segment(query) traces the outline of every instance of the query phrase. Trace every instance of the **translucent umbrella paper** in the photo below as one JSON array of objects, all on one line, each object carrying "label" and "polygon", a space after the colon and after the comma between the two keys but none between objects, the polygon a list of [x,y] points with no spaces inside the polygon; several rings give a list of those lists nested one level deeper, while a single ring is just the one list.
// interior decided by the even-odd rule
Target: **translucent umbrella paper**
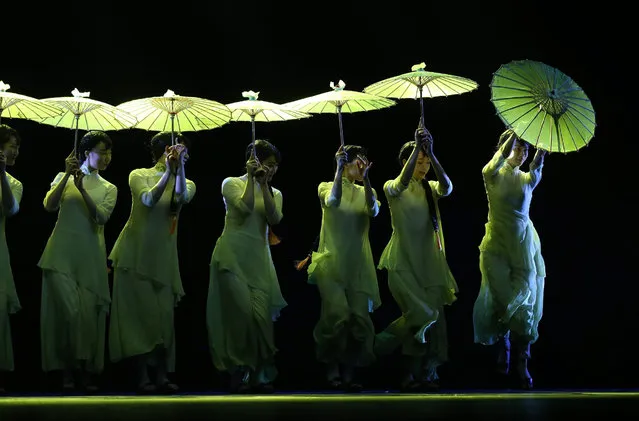
[{"label": "translucent umbrella paper", "polygon": [[528,60],[518,60],[503,65],[494,73],[491,83],[491,99],[498,115],[505,125],[513,130],[518,137],[536,147],[551,152],[560,152],[564,153],[576,151],[587,145],[594,135],[596,124],[593,106],[584,91],[569,77],[557,69],[540,62]]},{"label": "translucent umbrella paper", "polygon": [[324,93],[283,104],[289,108],[309,113],[331,113],[338,114],[341,144],[344,145],[342,113],[352,113],[383,109],[395,105],[394,101],[383,97],[363,92],[344,90],[345,84],[341,79],[336,86],[332,81],[329,86],[334,90]]},{"label": "translucent umbrella paper", "polygon": [[76,88],[71,92],[73,96],[69,97],[59,97],[42,99],[43,102],[54,105],[65,110],[62,114],[57,116],[46,118],[40,122],[52,126],[75,129],[74,151],[77,147],[79,129],[88,131],[93,130],[109,131],[114,130],[121,130],[130,128],[137,123],[135,117],[124,111],[104,102],[94,100],[89,98],[91,92],[80,92]]},{"label": "translucent umbrella paper", "polygon": [[476,90],[479,84],[470,79],[458,76],[440,73],[425,71],[425,63],[423,62],[412,66],[411,72],[388,78],[372,84],[364,88],[364,92],[387,98],[408,99],[419,99],[421,112],[422,124],[424,121],[423,98],[447,97],[454,95],[458,95]]},{"label": "translucent umbrella paper", "polygon": [[44,119],[62,114],[64,110],[58,107],[46,103],[38,99],[31,97],[10,92],[6,92],[10,89],[10,85],[0,81],[0,124],[3,118],[14,118],[30,120],[40,122]]},{"label": "translucent umbrella paper", "polygon": [[226,104],[232,113],[232,121],[249,121],[264,122],[285,121],[311,117],[311,115],[307,113],[288,108],[284,105],[266,101],[258,100],[259,92],[247,91],[242,92],[242,97],[247,98],[247,100]]},{"label": "translucent umbrella paper", "polygon": [[135,116],[138,121],[135,128],[151,131],[189,132],[214,129],[222,126],[231,121],[231,111],[227,106],[216,101],[196,97],[182,96],[176,94],[171,90],[167,90],[163,96],[143,98],[130,101],[119,104],[117,107]]},{"label": "translucent umbrella paper", "polygon": [[285,106],[271,102],[258,100],[259,92],[246,91],[242,93],[242,97],[247,98],[247,100],[226,104],[232,113],[231,117],[232,121],[250,121],[252,126],[252,142],[255,143],[255,121],[264,122],[287,121],[310,117],[311,115],[307,113],[287,108]]}]

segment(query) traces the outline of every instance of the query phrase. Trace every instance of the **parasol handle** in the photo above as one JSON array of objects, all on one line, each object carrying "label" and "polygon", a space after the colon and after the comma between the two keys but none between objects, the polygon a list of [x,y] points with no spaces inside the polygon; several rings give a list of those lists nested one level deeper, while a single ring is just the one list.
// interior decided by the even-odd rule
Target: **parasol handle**
[{"label": "parasol handle", "polygon": [[[557,148],[561,153],[562,146],[564,147],[564,151],[563,151],[565,154],[565,146],[563,142],[560,138],[559,123],[559,119],[557,116],[553,116],[554,123],[555,127],[557,142]],[[551,147],[548,149],[552,150],[552,144],[551,142]],[[537,143],[538,144],[539,143],[539,139],[538,138]],[[537,147],[537,145],[534,146]]]},{"label": "parasol handle", "polygon": [[255,146],[256,135],[255,134],[255,116],[253,115],[251,115],[251,119],[252,137],[252,156],[255,160],[256,159]]},{"label": "parasol handle", "polygon": [[342,105],[340,104],[341,105],[337,105],[337,109],[339,125],[340,135],[341,146],[343,147],[345,144],[344,139],[343,128],[342,115],[341,111]]},{"label": "parasol handle", "polygon": [[174,109],[175,105],[175,98],[171,96],[170,101],[171,106],[170,104],[171,109],[169,112],[170,119],[171,123],[171,144],[173,147],[176,143],[174,136],[174,121],[175,115],[176,113]]},{"label": "parasol handle", "polygon": [[[170,218],[171,222],[170,224],[169,231],[170,235],[173,235],[177,226],[178,215],[179,211],[179,206],[174,203],[176,185],[174,185],[172,190],[170,206]],[[171,130],[171,145],[174,146],[178,143],[175,138],[174,123],[175,114],[170,112]],[[177,169],[174,174],[177,182]]]},{"label": "parasol handle", "polygon": [[170,115],[171,127],[171,144],[173,147],[176,143],[174,129],[174,122],[175,114],[171,113]]},{"label": "parasol handle", "polygon": [[79,114],[75,114],[74,116],[75,124],[75,133],[74,142],[73,155],[77,157],[77,150],[78,140],[79,120]]},{"label": "parasol handle", "polygon": [[424,108],[423,101],[423,86],[419,86],[419,90],[420,110],[420,123],[422,128],[425,128]]}]

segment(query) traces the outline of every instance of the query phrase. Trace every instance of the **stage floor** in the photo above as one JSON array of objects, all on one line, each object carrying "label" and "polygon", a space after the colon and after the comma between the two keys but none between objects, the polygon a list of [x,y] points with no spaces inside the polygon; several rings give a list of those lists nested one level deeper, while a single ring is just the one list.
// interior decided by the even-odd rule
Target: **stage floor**
[{"label": "stage floor", "polygon": [[310,393],[278,393],[271,395],[212,395],[138,396],[131,395],[75,396],[62,397],[53,395],[0,397],[0,421],[29,420],[123,420],[184,420],[216,420],[239,419],[264,421],[357,420],[451,420],[455,419],[480,420],[578,420],[605,419],[609,421],[639,419],[639,391],[545,391],[523,392],[499,391],[482,392],[478,391],[468,392],[449,391],[436,394],[403,394],[383,392],[367,392],[362,394]]}]

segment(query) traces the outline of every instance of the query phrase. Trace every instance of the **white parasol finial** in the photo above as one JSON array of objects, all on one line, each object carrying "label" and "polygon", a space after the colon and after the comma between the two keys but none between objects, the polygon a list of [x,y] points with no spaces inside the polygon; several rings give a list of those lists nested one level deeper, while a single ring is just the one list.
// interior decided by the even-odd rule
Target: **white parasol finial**
[{"label": "white parasol finial", "polygon": [[338,84],[336,85],[331,81],[329,85],[333,90],[337,91],[342,90],[345,88],[345,82],[344,84],[343,80],[339,80]]},{"label": "white parasol finial", "polygon": [[421,63],[413,65],[411,68],[411,71],[415,71],[424,70],[426,66],[424,62],[421,62]]},{"label": "white parasol finial", "polygon": [[73,88],[75,89],[71,92],[74,98],[75,97],[88,97],[90,96],[90,92],[80,92],[77,88]]},{"label": "white parasol finial", "polygon": [[5,84],[4,82],[0,80],[0,90],[1,92],[5,92],[10,89],[10,85],[9,84]]},{"label": "white parasol finial", "polygon": [[255,92],[251,90],[252,91],[246,91],[242,92],[242,97],[247,98],[250,100],[257,100],[258,97],[260,92]]},{"label": "white parasol finial", "polygon": [[174,97],[179,96],[175,94],[173,90],[167,89],[166,93],[162,96],[167,97]]}]

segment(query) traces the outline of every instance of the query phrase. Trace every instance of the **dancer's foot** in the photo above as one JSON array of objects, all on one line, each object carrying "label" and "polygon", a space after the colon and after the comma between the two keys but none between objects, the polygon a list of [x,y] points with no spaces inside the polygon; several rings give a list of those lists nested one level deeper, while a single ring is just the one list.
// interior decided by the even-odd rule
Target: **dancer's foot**
[{"label": "dancer's foot", "polygon": [[335,377],[337,378],[329,379],[327,380],[328,388],[331,390],[342,390],[343,388],[343,382],[341,378],[339,377]]},{"label": "dancer's foot", "polygon": [[157,391],[156,385],[155,385],[150,382],[149,382],[142,384],[138,385],[136,392],[137,394],[144,395],[148,395],[155,394]]},{"label": "dancer's foot", "polygon": [[70,393],[74,391],[75,391],[76,386],[75,385],[75,378],[73,372],[69,370],[65,370],[64,374],[63,372],[62,389],[63,393]]},{"label": "dancer's foot", "polygon": [[99,388],[95,380],[94,375],[86,371],[82,371],[81,374],[82,384],[82,388],[85,393],[89,394],[98,393]]},{"label": "dancer's foot", "polygon": [[421,383],[420,391],[427,393],[438,392],[440,388],[440,384],[436,381],[430,380],[426,380]]},{"label": "dancer's foot", "polygon": [[258,394],[270,394],[274,393],[274,386],[272,383],[268,382],[269,383],[260,383],[253,388],[253,391]]},{"label": "dancer's foot", "polygon": [[363,385],[359,380],[354,366],[350,365],[344,365],[342,372],[343,373],[343,377],[344,391],[351,393],[360,393],[363,389]]},{"label": "dancer's foot", "polygon": [[328,365],[327,370],[327,382],[329,390],[342,390],[344,385],[339,368],[339,364],[333,363]]},{"label": "dancer's foot", "polygon": [[356,381],[352,381],[346,384],[346,386],[345,391],[349,393],[361,393],[363,390],[363,385],[360,383]]},{"label": "dancer's foot", "polygon": [[230,392],[236,394],[242,394],[251,392],[250,381],[250,374],[249,370],[244,368],[240,368],[231,374],[230,387]]},{"label": "dancer's foot", "polygon": [[158,393],[165,394],[172,394],[177,393],[179,389],[178,385],[175,384],[171,382],[167,379],[163,379],[163,380],[156,384],[156,388],[158,392]]},{"label": "dancer's foot", "polygon": [[422,383],[413,379],[412,376],[410,378],[406,379],[401,383],[400,387],[400,391],[403,393],[417,393],[421,391]]},{"label": "dancer's foot", "polygon": [[520,387],[525,390],[529,390],[533,389],[533,380],[528,370],[527,363],[528,359],[524,357],[519,359],[517,367],[517,371],[520,381]]}]

